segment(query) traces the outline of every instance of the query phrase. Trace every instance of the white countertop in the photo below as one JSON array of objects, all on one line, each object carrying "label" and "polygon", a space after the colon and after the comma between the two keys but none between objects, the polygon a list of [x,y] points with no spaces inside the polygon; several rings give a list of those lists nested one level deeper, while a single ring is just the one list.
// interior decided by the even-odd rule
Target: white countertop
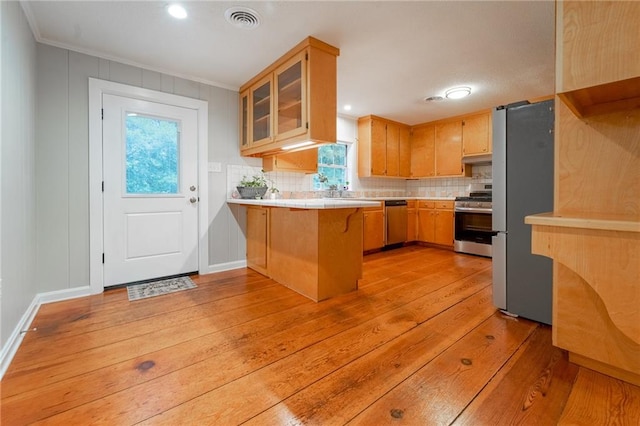
[{"label": "white countertop", "polygon": [[227,199],[227,203],[231,204],[250,205],[273,207],[295,208],[306,209],[333,209],[361,207],[374,207],[380,205],[380,201],[370,201],[359,199],[342,199],[322,198],[320,199],[266,199],[262,200],[252,199]]},{"label": "white countertop", "polygon": [[445,200],[454,201],[456,197],[442,197],[430,196],[426,197],[414,196],[395,197],[368,197],[352,198],[355,200],[372,200],[376,201],[393,200]]}]

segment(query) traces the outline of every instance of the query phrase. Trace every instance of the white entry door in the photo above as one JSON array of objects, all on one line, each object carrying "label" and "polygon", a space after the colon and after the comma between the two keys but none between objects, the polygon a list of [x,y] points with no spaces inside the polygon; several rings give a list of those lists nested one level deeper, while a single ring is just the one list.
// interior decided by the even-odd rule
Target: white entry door
[{"label": "white entry door", "polygon": [[180,274],[198,270],[198,148],[197,110],[113,95],[103,94],[103,159],[104,287],[154,278]]}]

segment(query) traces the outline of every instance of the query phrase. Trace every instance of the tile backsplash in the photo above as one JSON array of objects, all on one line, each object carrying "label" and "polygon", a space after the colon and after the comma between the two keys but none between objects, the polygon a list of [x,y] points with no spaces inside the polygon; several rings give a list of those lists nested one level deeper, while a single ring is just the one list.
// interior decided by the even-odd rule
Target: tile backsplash
[{"label": "tile backsplash", "polygon": [[[419,180],[379,178],[360,178],[354,177],[350,184],[350,195],[356,197],[400,197],[404,196],[425,197],[451,197],[468,195],[468,187],[470,183],[492,183],[492,170],[491,165],[477,165],[472,167],[472,177],[417,179]],[[287,198],[310,198],[321,197],[323,193],[313,189],[313,175],[287,172],[266,172],[264,176],[278,188],[282,197]],[[261,172],[261,167],[233,165],[227,165],[227,196],[232,197],[236,187],[245,175],[250,177]]]}]

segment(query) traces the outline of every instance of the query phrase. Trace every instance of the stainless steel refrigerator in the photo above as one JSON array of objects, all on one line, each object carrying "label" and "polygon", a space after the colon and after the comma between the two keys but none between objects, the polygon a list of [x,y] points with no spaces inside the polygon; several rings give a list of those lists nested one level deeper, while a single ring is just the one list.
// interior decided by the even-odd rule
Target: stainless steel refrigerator
[{"label": "stainless steel refrigerator", "polygon": [[552,261],[548,258],[531,254],[531,226],[524,223],[524,216],[553,211],[554,147],[554,100],[530,104],[526,102],[498,107],[493,111],[493,159],[492,163],[493,193],[492,227],[498,233],[492,238],[493,262],[493,304],[508,313],[548,324],[552,322]]}]

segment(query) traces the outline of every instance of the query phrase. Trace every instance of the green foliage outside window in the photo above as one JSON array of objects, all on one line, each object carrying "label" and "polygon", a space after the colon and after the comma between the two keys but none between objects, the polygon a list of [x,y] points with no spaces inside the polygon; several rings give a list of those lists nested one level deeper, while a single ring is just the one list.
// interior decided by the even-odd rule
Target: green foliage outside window
[{"label": "green foliage outside window", "polygon": [[178,176],[179,140],[178,122],[142,116],[132,115],[126,117],[126,192],[130,194],[155,194],[159,193],[168,194],[178,193]]},{"label": "green foliage outside window", "polygon": [[[314,176],[313,180],[314,184],[314,189],[319,190],[333,188],[342,189],[347,183],[347,146],[344,144],[337,143],[335,144],[325,145],[318,148],[318,174]],[[320,176],[326,177],[326,182],[321,182]]]}]

